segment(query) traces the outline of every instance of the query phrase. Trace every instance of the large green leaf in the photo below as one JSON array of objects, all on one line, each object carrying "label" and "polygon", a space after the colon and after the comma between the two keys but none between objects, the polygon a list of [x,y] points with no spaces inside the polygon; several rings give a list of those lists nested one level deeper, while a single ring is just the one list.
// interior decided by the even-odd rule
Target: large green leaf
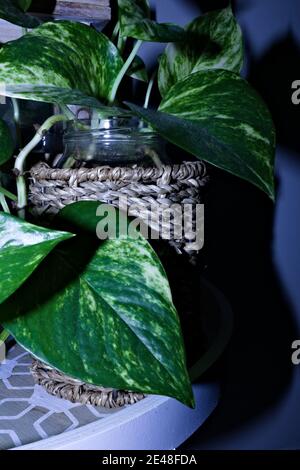
[{"label": "large green leaf", "polygon": [[38,19],[25,13],[24,12],[29,1],[27,0],[20,0],[16,1],[8,0],[0,0],[0,18],[1,18],[17,25],[27,28],[33,28],[37,27],[40,23]]},{"label": "large green leaf", "polygon": [[149,111],[129,103],[129,107],[141,117],[150,123],[163,137],[201,159],[229,172],[252,183],[260,188],[274,200],[274,186],[273,167],[275,143],[275,136],[273,124],[269,111],[263,101],[247,82],[233,72],[222,70],[213,70],[204,72],[197,72],[173,86],[161,104],[159,112]]},{"label": "large green leaf", "polygon": [[1,119],[0,120],[0,165],[1,165],[11,158],[14,148],[14,142],[9,128],[7,124]]},{"label": "large green leaf", "polygon": [[185,32],[182,28],[175,24],[171,23],[157,23],[151,20],[142,20],[142,21],[131,25],[126,28],[126,36],[145,41],[165,43],[163,42],[178,42],[184,40],[185,36]]},{"label": "large green leaf", "polygon": [[146,19],[150,19],[151,15],[150,5],[148,0],[118,0],[118,11],[120,27],[120,32],[122,36],[130,36],[127,34],[130,30],[131,25],[133,25]]},{"label": "large green leaf", "polygon": [[22,220],[9,215],[0,211],[0,303],[7,299],[10,295],[14,293],[32,273],[41,262],[58,243],[73,236],[71,234],[59,231],[55,231],[32,225]]},{"label": "large green leaf", "polygon": [[49,85],[30,85],[24,84],[22,85],[7,85],[5,89],[5,95],[11,97],[51,103],[64,104],[71,104],[95,109],[99,111],[99,115],[104,116],[112,116],[125,115],[131,112],[114,106],[106,106],[97,99],[93,97],[85,95],[85,94],[78,90],[74,89],[73,90]]},{"label": "large green leaf", "polygon": [[[23,37],[4,46],[0,52],[0,82],[7,86],[24,85],[36,85],[40,87],[54,87],[68,91],[77,90],[86,95],[100,99],[106,100],[118,74],[123,65],[123,61],[114,45],[110,42],[106,36],[85,25],[68,21],[46,23]],[[26,99],[37,99],[37,92],[32,95],[26,91]],[[41,89],[41,101],[47,98],[46,88],[44,93]],[[51,92],[51,101],[56,97]],[[8,92],[2,86],[4,94]],[[70,95],[70,105],[72,102],[72,95]]]},{"label": "large green leaf", "polygon": [[[42,360],[64,372],[86,382],[109,387],[173,396],[189,405],[193,404],[192,391],[186,367],[184,348],[178,316],[174,307],[165,273],[155,253],[147,241],[141,236],[135,239],[122,236],[100,243],[95,237],[96,226],[100,219],[96,216],[97,202],[81,202],[67,207],[61,215],[70,221],[74,221],[81,228],[71,229],[80,233],[76,238],[55,249],[21,289],[0,308],[0,320],[24,347]],[[91,233],[81,232],[87,228]]]},{"label": "large green leaf", "polygon": [[169,44],[161,58],[158,78],[160,91],[163,97],[168,91],[172,85],[193,73],[204,70],[211,69],[224,69],[240,73],[243,63],[243,43],[241,31],[230,6],[222,10],[213,11],[201,16],[188,25],[186,29],[187,33],[185,41],[180,43],[173,44]]},{"label": "large green leaf", "polygon": [[148,0],[118,0],[119,10],[120,34],[124,37],[130,37],[145,41],[160,42],[165,42],[182,41],[185,37],[185,33],[183,29],[176,25],[171,23],[158,23],[150,19],[150,9]]}]

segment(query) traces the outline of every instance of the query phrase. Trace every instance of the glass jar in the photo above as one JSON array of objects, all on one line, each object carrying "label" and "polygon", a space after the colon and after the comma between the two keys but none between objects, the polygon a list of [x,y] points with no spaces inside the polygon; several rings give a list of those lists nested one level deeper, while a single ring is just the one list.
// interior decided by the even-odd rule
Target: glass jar
[{"label": "glass jar", "polygon": [[152,130],[142,121],[137,118],[127,117],[122,117],[103,119],[98,123],[90,120],[78,120],[68,122],[64,135],[64,152],[62,157],[56,166],[62,168],[81,167],[79,166],[91,167],[108,165],[112,167],[121,166],[130,166],[134,165],[146,167],[153,166],[159,166],[170,162],[166,152],[166,143],[157,133]]}]

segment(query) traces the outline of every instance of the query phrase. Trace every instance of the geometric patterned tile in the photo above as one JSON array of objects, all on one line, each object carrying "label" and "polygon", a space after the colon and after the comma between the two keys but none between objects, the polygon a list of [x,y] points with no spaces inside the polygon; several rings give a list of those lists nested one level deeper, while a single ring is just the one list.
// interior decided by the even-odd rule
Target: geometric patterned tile
[{"label": "geometric patterned tile", "polygon": [[8,353],[7,359],[0,364],[0,450],[12,448],[31,443],[75,429],[85,425],[110,416],[119,410],[109,410],[89,405],[73,404],[68,401],[48,395],[43,388],[35,384],[29,370],[31,359],[30,355],[17,344]]}]

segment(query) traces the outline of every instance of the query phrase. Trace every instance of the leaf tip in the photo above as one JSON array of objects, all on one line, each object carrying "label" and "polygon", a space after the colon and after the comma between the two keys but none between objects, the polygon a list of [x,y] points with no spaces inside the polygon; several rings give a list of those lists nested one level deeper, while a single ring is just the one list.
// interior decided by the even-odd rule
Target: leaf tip
[{"label": "leaf tip", "polygon": [[269,185],[266,184],[264,188],[262,187],[259,189],[263,189],[265,193],[266,193],[273,203],[275,203],[276,199],[275,184],[274,180],[273,178]]},{"label": "leaf tip", "polygon": [[190,381],[186,383],[184,393],[183,393],[179,396],[176,397],[180,402],[192,409],[195,409],[196,407],[196,403],[192,386],[191,382]]},{"label": "leaf tip", "polygon": [[276,197],[275,192],[276,191],[272,190],[268,193],[269,197],[274,204],[276,201]]},{"label": "leaf tip", "polygon": [[65,240],[70,239],[76,237],[76,234],[75,234],[68,232],[63,232],[63,239]]},{"label": "leaf tip", "polygon": [[196,402],[194,396],[194,395],[193,393],[188,403],[187,404],[191,409],[195,409],[196,407]]}]

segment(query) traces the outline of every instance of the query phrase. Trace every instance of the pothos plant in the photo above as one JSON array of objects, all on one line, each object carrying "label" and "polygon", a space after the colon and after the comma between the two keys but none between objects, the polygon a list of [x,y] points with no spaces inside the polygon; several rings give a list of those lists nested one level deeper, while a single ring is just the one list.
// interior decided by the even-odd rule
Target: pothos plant
[{"label": "pothos plant", "polygon": [[[148,0],[118,0],[118,21],[111,38],[86,25],[68,21],[42,23],[25,12],[31,2],[0,0],[0,17],[32,30],[17,40],[3,45],[0,51],[0,73],[1,93],[13,99],[26,99],[51,103],[61,106],[62,113],[49,118],[41,127],[32,141],[12,160],[14,145],[7,125],[0,120],[0,165],[13,166],[17,181],[16,195],[1,186],[0,239],[0,320],[22,345],[36,356],[65,373],[97,385],[168,395],[192,406],[193,396],[185,361],[185,355],[179,320],[173,304],[167,277],[158,258],[146,239],[119,238],[101,243],[93,238],[97,222],[95,202],[84,202],[65,207],[51,229],[33,225],[23,219],[27,199],[24,175],[26,157],[55,122],[73,118],[69,105],[89,107],[99,118],[127,113],[138,116],[168,141],[196,157],[252,183],[274,200],[273,160],[275,143],[273,124],[268,110],[260,97],[240,75],[243,63],[243,49],[242,34],[230,7],[202,15],[183,28],[173,24],[161,24],[152,20]],[[168,43],[150,80],[138,52],[144,41]],[[147,82],[144,107],[128,102],[120,94],[120,85],[125,76]],[[149,109],[149,98],[156,79],[162,99],[158,109]],[[10,214],[12,206],[8,199],[15,199],[19,217]]]}]

